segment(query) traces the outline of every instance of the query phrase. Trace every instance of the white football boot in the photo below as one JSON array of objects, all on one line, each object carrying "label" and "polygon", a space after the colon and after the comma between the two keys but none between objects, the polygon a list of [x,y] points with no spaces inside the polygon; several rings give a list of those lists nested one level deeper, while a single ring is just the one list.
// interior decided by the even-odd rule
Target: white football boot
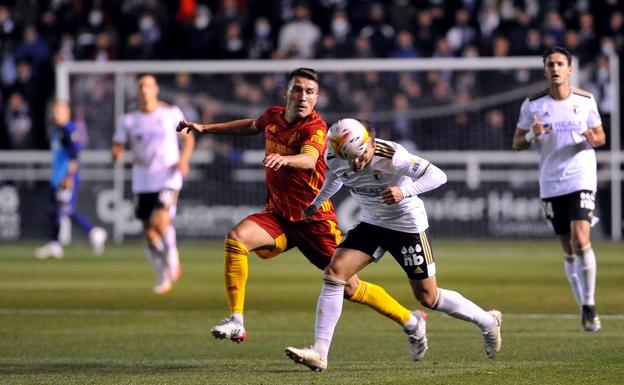
[{"label": "white football boot", "polygon": [[89,233],[89,237],[93,255],[98,256],[103,253],[108,234],[107,234],[106,230],[100,227],[93,227]]},{"label": "white football boot", "polygon": [[426,321],[427,315],[423,312],[415,309],[412,313],[418,321],[416,330],[404,330],[408,335],[408,341],[410,345],[410,352],[411,358],[415,361],[419,361],[423,358],[425,354],[428,349],[428,341],[426,335]]},{"label": "white football boot", "polygon": [[313,371],[320,372],[325,372],[327,369],[327,361],[321,357],[319,353],[315,351],[313,347],[309,345],[309,347],[300,348],[288,347],[285,350],[285,354],[290,358],[296,363],[301,364],[307,367]]},{"label": "white football boot", "polygon": [[37,259],[45,259],[52,258],[61,259],[64,253],[63,248],[60,243],[56,241],[53,241],[48,243],[42,247],[36,249],[34,254]]},{"label": "white football boot", "polygon": [[485,350],[487,357],[491,359],[494,358],[499,351],[501,347],[502,339],[501,335],[502,313],[497,310],[492,310],[488,311],[496,320],[496,324],[492,329],[485,330],[481,333],[484,338],[484,342]]},{"label": "white football boot", "polygon": [[211,330],[211,334],[217,339],[229,339],[234,342],[239,343],[246,341],[248,337],[245,329],[243,325],[239,322],[231,317],[229,317],[222,320],[220,324],[215,326]]}]

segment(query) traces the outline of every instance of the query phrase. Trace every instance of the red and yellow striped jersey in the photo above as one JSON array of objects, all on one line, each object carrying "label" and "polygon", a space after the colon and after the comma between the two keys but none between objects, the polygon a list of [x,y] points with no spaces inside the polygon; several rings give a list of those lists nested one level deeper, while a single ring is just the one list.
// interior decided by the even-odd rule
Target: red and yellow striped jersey
[{"label": "red and yellow striped jersey", "polygon": [[[304,119],[290,125],[284,118],[285,106],[276,106],[270,108],[254,122],[259,131],[265,131],[266,144],[265,151],[267,155],[275,153],[285,156],[308,152],[318,155],[314,170],[305,170],[283,167],[276,171],[265,167],[265,180],[267,191],[266,210],[294,222],[303,220],[303,210],[314,198],[322,186],[325,178],[326,165],[324,159],[324,155],[326,144],[327,125],[316,111]],[[315,219],[335,219],[335,212],[331,201],[326,201],[322,206]]]}]

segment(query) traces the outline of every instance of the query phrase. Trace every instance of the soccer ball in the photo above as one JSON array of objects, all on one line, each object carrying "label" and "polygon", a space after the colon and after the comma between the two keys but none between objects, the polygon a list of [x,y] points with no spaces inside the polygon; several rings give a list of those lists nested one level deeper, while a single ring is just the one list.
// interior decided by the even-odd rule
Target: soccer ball
[{"label": "soccer ball", "polygon": [[341,158],[351,160],[363,155],[367,148],[369,143],[369,135],[367,130],[361,122],[355,119],[345,118],[334,123],[328,130],[327,139],[334,153]]}]

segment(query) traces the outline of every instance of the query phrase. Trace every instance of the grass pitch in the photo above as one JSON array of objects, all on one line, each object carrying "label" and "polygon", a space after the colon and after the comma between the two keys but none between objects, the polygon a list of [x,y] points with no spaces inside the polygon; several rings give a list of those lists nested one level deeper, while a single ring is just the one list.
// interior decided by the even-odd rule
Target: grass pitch
[{"label": "grass pitch", "polygon": [[[416,382],[428,384],[623,384],[624,380],[624,249],[622,244],[594,242],[598,260],[597,306],[603,322],[603,330],[596,334],[581,333],[579,317],[562,270],[562,255],[556,240],[537,242],[438,241],[433,244],[440,287],[457,290],[486,309],[497,308],[504,312],[502,351],[495,360],[486,359],[478,327],[429,310],[428,330],[430,349],[422,363],[410,362],[407,343],[398,326],[361,305],[346,303],[334,340],[327,374],[314,373],[283,356],[284,347],[312,344],[316,301],[321,285],[321,273],[296,252],[290,252],[268,261],[251,258],[246,305],[246,324],[250,339],[243,344],[212,340],[209,329],[228,313],[223,287],[222,242],[182,242],[180,246],[184,275],[171,293],[163,297],[152,294],[153,278],[139,242],[109,247],[101,258],[90,257],[86,246],[69,246],[63,260],[38,261],[31,257],[35,244],[1,244],[0,252],[0,384],[412,384]],[[379,263],[366,268],[360,276],[383,286],[408,308],[417,307],[403,273],[389,255]]]}]

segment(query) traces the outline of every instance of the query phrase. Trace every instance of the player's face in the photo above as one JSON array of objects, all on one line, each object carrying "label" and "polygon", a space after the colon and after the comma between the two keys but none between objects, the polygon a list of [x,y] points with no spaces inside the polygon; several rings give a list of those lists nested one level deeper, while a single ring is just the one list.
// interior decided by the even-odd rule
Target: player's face
[{"label": "player's face", "polygon": [[556,52],[547,57],[544,70],[546,78],[550,84],[555,85],[567,84],[569,78],[572,72],[572,67],[568,63],[566,55]]},{"label": "player's face", "polygon": [[351,168],[356,172],[360,171],[370,164],[374,156],[374,145],[372,139],[364,153],[360,156],[351,160],[350,161]]},{"label": "player's face", "polygon": [[52,112],[54,123],[59,126],[64,126],[68,123],[70,119],[70,115],[71,115],[69,106],[66,102],[62,101],[56,101],[53,106]]},{"label": "player's face", "polygon": [[288,122],[293,122],[303,119],[312,113],[319,97],[319,90],[318,83],[313,80],[303,77],[294,77],[290,82],[286,94],[286,115],[285,117]]},{"label": "player's face", "polygon": [[157,100],[159,89],[156,79],[153,76],[147,75],[140,78],[138,84],[138,94],[139,102],[144,106],[147,104],[151,104]]}]

